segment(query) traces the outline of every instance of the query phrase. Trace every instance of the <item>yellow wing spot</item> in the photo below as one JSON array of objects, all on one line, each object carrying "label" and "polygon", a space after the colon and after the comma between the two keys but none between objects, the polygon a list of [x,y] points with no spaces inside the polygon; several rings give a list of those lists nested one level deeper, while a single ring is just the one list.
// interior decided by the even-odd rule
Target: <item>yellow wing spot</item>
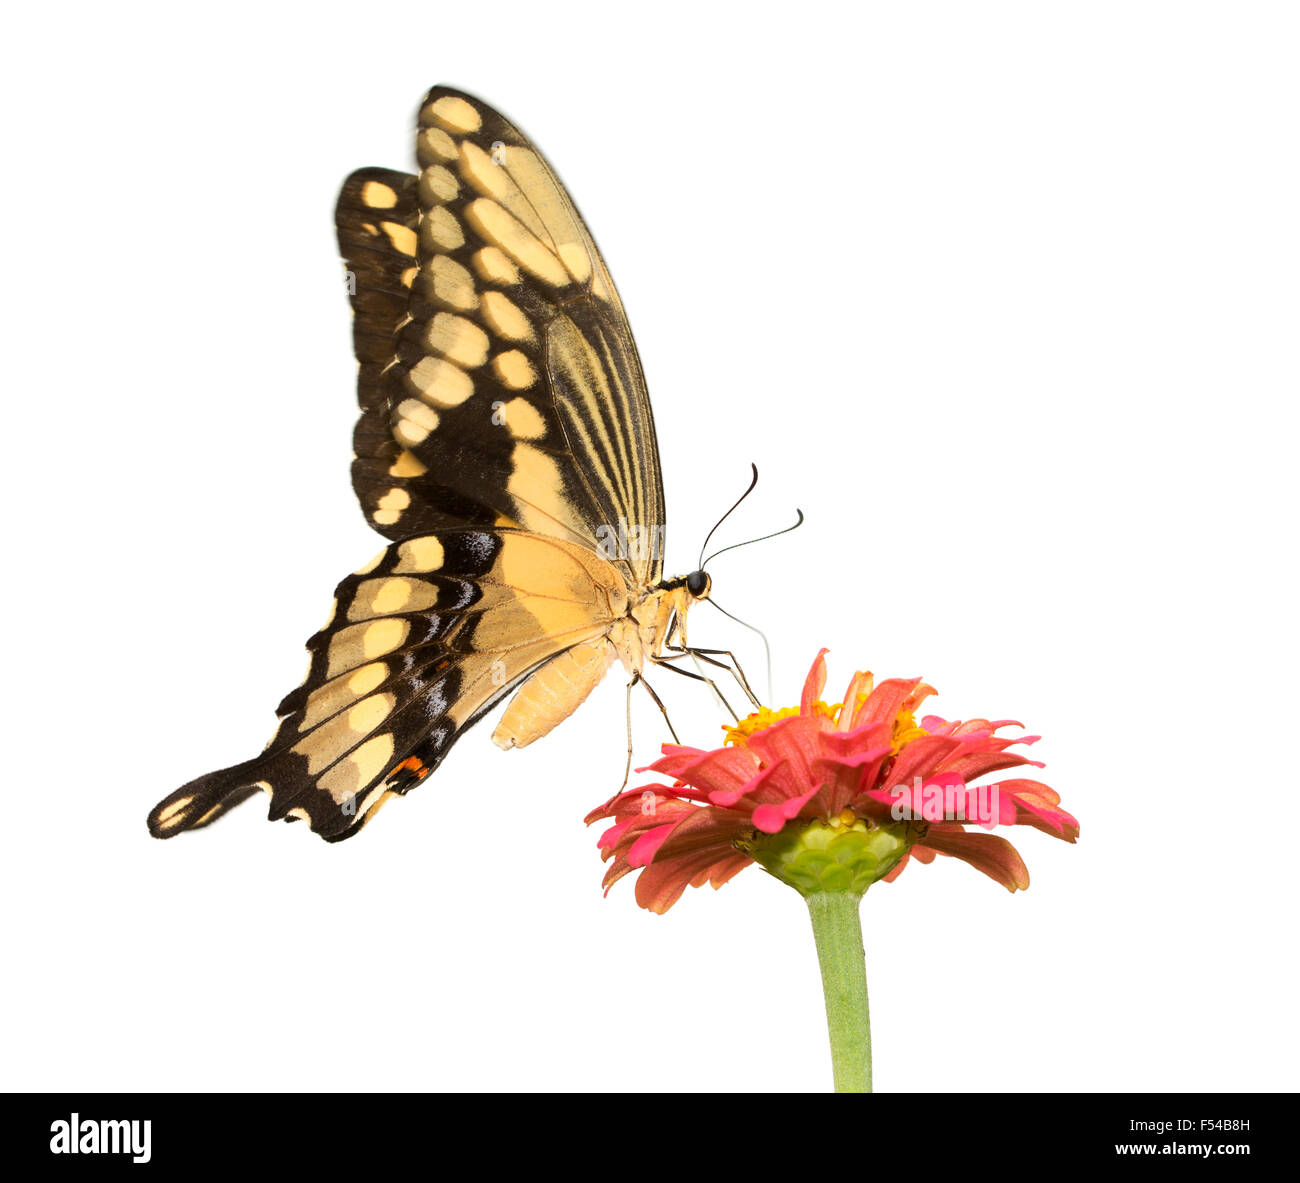
[{"label": "yellow wing spot", "polygon": [[478,251],[473,257],[472,262],[475,269],[483,279],[504,286],[511,286],[519,283],[520,276],[517,268],[499,248],[490,246]]},{"label": "yellow wing spot", "polygon": [[376,615],[385,615],[397,612],[407,605],[416,586],[408,579],[389,579],[383,581],[372,597],[370,603],[371,612]]},{"label": "yellow wing spot", "polygon": [[422,290],[437,303],[457,311],[470,311],[478,306],[479,300],[472,275],[466,268],[449,257],[438,255],[431,261],[422,284]]},{"label": "yellow wing spot", "polygon": [[159,815],[157,821],[159,825],[167,825],[169,820],[173,818],[175,814],[189,806],[193,800],[193,796],[189,796],[180,798],[165,808]]},{"label": "yellow wing spot", "polygon": [[399,560],[394,569],[396,573],[426,573],[440,569],[444,560],[444,548],[436,536],[424,536],[400,543],[398,550]]},{"label": "yellow wing spot", "polygon": [[503,202],[518,190],[505,169],[474,143],[464,140],[459,149],[459,172],[482,195]]},{"label": "yellow wing spot", "polygon": [[491,244],[497,245],[518,264],[538,278],[555,287],[564,286],[569,282],[569,273],[539,239],[502,206],[486,198],[479,198],[466,207],[466,218],[478,233]]},{"label": "yellow wing spot", "polygon": [[348,712],[347,721],[350,730],[360,734],[367,734],[375,729],[391,712],[395,704],[395,695],[389,693],[371,696],[362,700]]},{"label": "yellow wing spot", "polygon": [[405,509],[409,507],[411,501],[410,494],[404,489],[395,487],[378,500],[377,507],[372,516],[376,523],[383,525],[390,525],[395,524]]},{"label": "yellow wing spot", "polygon": [[415,399],[406,399],[397,408],[398,419],[393,428],[393,433],[398,442],[408,447],[418,446],[435,430],[439,422],[438,414],[423,403]]},{"label": "yellow wing spot", "polygon": [[346,685],[351,693],[358,697],[369,692],[377,687],[386,677],[388,673],[388,666],[382,662],[376,662],[359,668],[348,677]]},{"label": "yellow wing spot", "polygon": [[391,187],[378,181],[367,181],[361,189],[361,199],[364,204],[372,208],[381,209],[390,209],[395,207],[397,203],[397,192]]},{"label": "yellow wing spot", "polygon": [[424,357],[405,374],[407,388],[427,403],[445,410],[460,405],[474,393],[473,379],[458,366],[442,358]]},{"label": "yellow wing spot", "polygon": [[326,677],[333,677],[353,669],[367,661],[397,649],[404,642],[409,631],[409,620],[391,617],[373,623],[351,625],[339,631],[330,641]]},{"label": "yellow wing spot", "polygon": [[286,817],[292,817],[296,819],[310,823],[310,815],[304,807],[299,806],[291,808],[287,812]]},{"label": "yellow wing spot", "polygon": [[502,410],[503,421],[513,438],[520,440],[538,440],[545,434],[545,423],[541,415],[533,405],[523,398],[517,397],[506,404]]},{"label": "yellow wing spot", "polygon": [[393,755],[394,741],[391,734],[384,734],[370,739],[356,748],[348,757],[329,770],[318,782],[318,787],[329,793],[336,804],[342,805],[352,799],[361,788],[379,776]]},{"label": "yellow wing spot", "polygon": [[465,134],[477,131],[481,126],[481,115],[466,99],[452,95],[444,95],[421,109],[420,122],[422,126],[435,125],[454,134]]},{"label": "yellow wing spot", "polygon": [[500,292],[487,290],[482,297],[482,313],[489,326],[496,334],[504,339],[514,341],[531,341],[534,337],[533,328],[527,316],[516,305]]},{"label": "yellow wing spot", "polygon": [[417,267],[413,266],[407,268],[401,273],[400,280],[403,286],[410,288],[418,271]]},{"label": "yellow wing spot", "polygon": [[409,621],[395,619],[386,619],[367,626],[362,636],[362,650],[366,658],[371,658],[391,652],[402,644],[409,631]]},{"label": "yellow wing spot", "polygon": [[414,231],[408,227],[394,222],[382,222],[381,228],[395,250],[403,254],[413,256],[417,255],[417,239]]},{"label": "yellow wing spot", "polygon": [[395,703],[395,694],[380,694],[371,696],[331,717],[296,743],[291,750],[307,758],[308,775],[317,775],[328,768],[356,746],[359,737],[368,734],[383,722]]},{"label": "yellow wing spot", "polygon": [[420,223],[420,237],[422,245],[431,253],[439,251],[450,251],[458,249],[465,241],[463,229],[455,217],[443,206],[437,206],[421,216]]},{"label": "yellow wing spot", "polygon": [[513,390],[526,389],[534,384],[538,378],[536,372],[525,355],[517,350],[511,350],[496,356],[493,360],[493,369],[499,381],[507,388]]},{"label": "yellow wing spot", "polygon": [[577,282],[584,283],[591,277],[592,272],[590,255],[587,250],[582,244],[575,242],[568,242],[558,245],[559,256],[565,267]]},{"label": "yellow wing spot", "polygon": [[487,333],[473,322],[464,318],[446,313],[437,313],[424,336],[427,346],[452,362],[464,368],[475,368],[483,365],[488,360],[489,340]]},{"label": "yellow wing spot", "polygon": [[507,491],[518,503],[517,518],[524,529],[555,533],[556,524],[572,520],[573,510],[564,497],[563,477],[557,463],[551,456],[529,443],[521,442],[515,444],[511,456],[512,471],[507,484]]},{"label": "yellow wing spot", "polygon": [[358,587],[348,611],[349,620],[361,620],[403,612],[424,611],[435,606],[437,598],[437,587],[424,581],[401,578],[378,578],[364,582]]},{"label": "yellow wing spot", "polygon": [[416,478],[428,472],[427,467],[410,451],[403,449],[399,454],[396,460],[388,469],[388,475],[399,478]]},{"label": "yellow wing spot", "polygon": [[436,162],[447,163],[457,158],[457,150],[455,142],[442,128],[433,127],[422,130],[417,137],[417,158],[422,168]]},{"label": "yellow wing spot", "polygon": [[433,165],[422,170],[419,181],[419,192],[425,205],[445,204],[453,200],[460,191],[460,184],[455,175],[442,165]]},{"label": "yellow wing spot", "polygon": [[362,666],[350,674],[333,679],[310,694],[305,705],[303,718],[298,727],[299,732],[310,730],[326,719],[332,717],[351,703],[372,691],[384,681],[388,673],[388,668],[385,663],[377,662]]},{"label": "yellow wing spot", "polygon": [[386,556],[387,550],[382,550],[364,565],[356,570],[353,574],[360,575],[367,574],[377,568]]}]

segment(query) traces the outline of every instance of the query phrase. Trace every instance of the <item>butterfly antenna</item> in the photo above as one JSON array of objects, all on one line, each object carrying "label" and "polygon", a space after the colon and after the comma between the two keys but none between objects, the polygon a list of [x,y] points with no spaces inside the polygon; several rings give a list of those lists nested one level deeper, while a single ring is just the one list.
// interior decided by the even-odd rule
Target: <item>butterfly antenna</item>
[{"label": "butterfly antenna", "polygon": [[698,569],[702,570],[717,556],[728,551],[779,536],[799,528],[805,520],[801,510],[795,509],[799,519],[790,526],[766,535],[722,548],[711,555],[701,563]]},{"label": "butterfly antenna", "polygon": [[711,539],[716,531],[734,511],[749,495],[756,486],[758,478],[757,466],[751,462],[752,478],[748,487],[738,500],[733,505],[718,521],[706,537],[700,552],[700,561],[697,565],[697,570],[702,570],[704,566],[703,556]]},{"label": "butterfly antenna", "polygon": [[765,651],[765,661],[767,673],[767,685],[768,695],[767,699],[769,703],[773,701],[772,680],[772,668],[770,646],[765,633],[760,629],[725,610],[711,596],[706,602],[716,608],[726,616],[759,635],[764,645]]}]

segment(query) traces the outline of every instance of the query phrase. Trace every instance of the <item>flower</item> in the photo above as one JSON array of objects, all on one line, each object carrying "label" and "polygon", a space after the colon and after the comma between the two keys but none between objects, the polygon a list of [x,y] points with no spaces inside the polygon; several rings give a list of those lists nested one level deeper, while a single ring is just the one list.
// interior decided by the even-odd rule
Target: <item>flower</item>
[{"label": "flower", "polygon": [[604,878],[605,891],[627,874],[640,870],[635,896],[640,906],[662,914],[678,900],[687,886],[722,885],[753,861],[806,895],[828,891],[863,892],[876,880],[894,881],[912,859],[928,864],[939,854],[961,859],[1013,891],[1029,886],[1028,871],[1010,842],[988,831],[999,825],[1026,825],[1074,843],[1079,823],[1059,807],[1059,796],[1046,785],[1023,777],[974,786],[976,779],[999,770],[1040,763],[1007,749],[1040,737],[998,735],[1015,720],[948,721],[936,716],[916,717],[918,706],[935,691],[919,679],[889,679],[876,684],[870,673],[855,673],[840,705],[820,701],[826,678],[824,648],[811,665],[798,708],[763,709],[727,729],[723,747],[710,750],[666,744],[649,769],[674,779],[623,792],[590,813],[586,821],[614,820],[598,839],[604,860],[611,861]]}]

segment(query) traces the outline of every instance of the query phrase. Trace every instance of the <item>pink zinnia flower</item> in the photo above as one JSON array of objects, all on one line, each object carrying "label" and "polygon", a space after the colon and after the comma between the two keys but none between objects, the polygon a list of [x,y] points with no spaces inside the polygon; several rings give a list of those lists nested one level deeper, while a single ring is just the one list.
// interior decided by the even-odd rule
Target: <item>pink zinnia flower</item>
[{"label": "pink zinnia flower", "polygon": [[605,859],[612,861],[603,880],[607,889],[631,871],[640,871],[635,897],[641,906],[661,914],[674,904],[687,886],[721,885],[753,861],[807,895],[827,891],[864,892],[873,881],[895,879],[913,857],[928,864],[939,854],[961,859],[1013,891],[1029,885],[1028,871],[1013,845],[991,831],[995,826],[1027,825],[1073,843],[1079,834],[1078,822],[1059,807],[1059,796],[1045,784],[1020,777],[977,786],[973,782],[992,772],[1041,763],[1007,749],[1036,742],[1038,736],[999,736],[1014,721],[916,719],[917,706],[935,691],[918,679],[889,679],[876,685],[868,672],[853,676],[840,706],[820,702],[826,675],[823,649],[809,671],[799,707],[775,712],[764,709],[728,729],[725,745],[712,751],[666,744],[650,769],[675,780],[624,792],[592,812],[586,820],[614,819],[598,841]]}]

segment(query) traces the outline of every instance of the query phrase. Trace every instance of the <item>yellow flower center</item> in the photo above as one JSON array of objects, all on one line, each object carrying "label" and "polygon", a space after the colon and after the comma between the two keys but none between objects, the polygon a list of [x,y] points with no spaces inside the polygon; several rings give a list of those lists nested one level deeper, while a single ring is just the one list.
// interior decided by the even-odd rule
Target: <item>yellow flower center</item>
[{"label": "yellow flower center", "polygon": [[751,714],[732,726],[724,725],[723,729],[726,736],[724,744],[740,745],[757,732],[765,729],[781,719],[798,715],[800,710],[796,707],[791,707],[774,710],[762,706],[758,711]]},{"label": "yellow flower center", "polygon": [[[766,729],[782,719],[798,716],[801,712],[799,707],[787,707],[774,710],[763,706],[759,711],[752,713],[734,725],[722,725],[726,737],[724,744],[740,745],[755,734]],[[821,701],[814,703],[813,713],[827,718],[833,722],[837,720],[841,704],[830,705]]]},{"label": "yellow flower center", "polygon": [[891,743],[891,754],[896,755],[905,745],[930,733],[916,723],[914,712],[905,708],[900,710],[894,721]]},{"label": "yellow flower center", "polygon": [[[768,728],[783,719],[799,715],[800,707],[789,707],[774,709],[763,707],[733,725],[722,725],[725,736],[724,745],[742,745],[755,734]],[[891,737],[891,755],[897,755],[902,747],[930,733],[918,724],[913,711],[903,707],[894,720]],[[829,704],[819,700],[813,704],[813,713],[837,724],[844,704]],[[870,681],[867,690],[857,696],[856,708],[861,708],[870,694]]]}]

